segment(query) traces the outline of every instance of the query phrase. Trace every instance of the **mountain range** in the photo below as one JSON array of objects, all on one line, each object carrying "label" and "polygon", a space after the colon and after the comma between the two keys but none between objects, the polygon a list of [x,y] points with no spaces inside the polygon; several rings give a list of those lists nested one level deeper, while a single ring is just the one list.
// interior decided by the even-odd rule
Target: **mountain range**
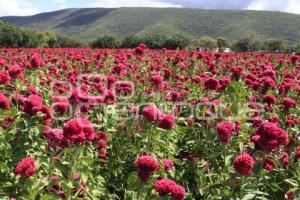
[{"label": "mountain range", "polygon": [[60,34],[76,37],[87,41],[103,35],[114,35],[122,37],[130,35],[135,35],[160,34],[165,35],[182,34],[194,38],[198,38],[202,36],[223,37],[233,40],[248,36],[254,36],[260,39],[279,38],[292,43],[300,41],[300,15],[279,12],[261,11],[229,10],[214,10],[202,9],[180,8],[72,8],[28,16],[14,16],[0,17],[0,20],[14,24],[20,27],[26,27],[33,28],[44,31],[54,31]]}]

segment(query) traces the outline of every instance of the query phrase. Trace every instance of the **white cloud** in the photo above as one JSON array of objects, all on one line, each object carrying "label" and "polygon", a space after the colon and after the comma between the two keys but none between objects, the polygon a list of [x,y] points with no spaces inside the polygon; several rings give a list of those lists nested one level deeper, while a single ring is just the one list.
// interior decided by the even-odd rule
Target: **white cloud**
[{"label": "white cloud", "polygon": [[64,9],[67,8],[67,0],[53,0],[54,3],[57,4],[60,9]]},{"label": "white cloud", "polygon": [[35,7],[28,2],[24,0],[0,0],[0,16],[16,16],[31,15],[35,14],[39,12]]},{"label": "white cloud", "polygon": [[103,7],[108,8],[127,7],[181,7],[180,5],[169,3],[161,2],[157,0],[94,0],[90,5],[89,3],[89,7]]},{"label": "white cloud", "polygon": [[284,0],[286,1],[280,0],[255,0],[245,9],[252,10],[267,10],[280,11],[298,14],[300,14],[300,0]]}]

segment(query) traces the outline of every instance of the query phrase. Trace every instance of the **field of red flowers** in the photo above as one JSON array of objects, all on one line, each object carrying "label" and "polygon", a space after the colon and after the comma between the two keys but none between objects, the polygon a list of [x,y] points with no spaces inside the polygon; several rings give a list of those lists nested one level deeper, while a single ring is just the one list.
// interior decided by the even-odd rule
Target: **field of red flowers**
[{"label": "field of red flowers", "polygon": [[300,132],[299,128],[300,66],[300,56],[284,54],[238,53],[222,53],[186,51],[150,50],[143,44],[133,50],[117,49],[0,49],[0,199],[48,200],[57,199],[103,199],[116,200],[120,199],[139,200],[170,199],[174,200],[191,199],[234,199],[247,200],[254,199],[267,200],[300,199]]}]

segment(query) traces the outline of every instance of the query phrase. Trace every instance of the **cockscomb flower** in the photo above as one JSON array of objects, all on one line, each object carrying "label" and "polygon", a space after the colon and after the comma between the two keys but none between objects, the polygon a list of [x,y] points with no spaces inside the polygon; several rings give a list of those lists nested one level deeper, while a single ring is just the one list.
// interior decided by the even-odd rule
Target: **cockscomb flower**
[{"label": "cockscomb flower", "polygon": [[135,162],[135,167],[136,167],[138,171],[138,175],[140,179],[142,182],[146,182],[154,171],[158,170],[160,166],[159,165],[158,161],[153,156],[145,155],[141,155],[143,156],[139,156]]},{"label": "cockscomb flower", "polygon": [[173,200],[182,200],[184,199],[186,194],[185,189],[185,188],[178,184],[176,182],[169,179],[164,178],[160,180],[157,180],[154,185],[155,190],[159,193],[160,197],[161,196],[171,195]]},{"label": "cockscomb flower", "polygon": [[10,109],[10,104],[9,100],[4,94],[0,93],[0,110],[3,109],[1,110],[6,110]]},{"label": "cockscomb flower", "polygon": [[268,122],[264,122],[258,127],[256,132],[254,136],[256,136],[255,144],[267,151],[273,151],[279,148],[280,145],[287,145],[288,141],[288,134],[282,129],[278,127],[278,124]]},{"label": "cockscomb flower", "polygon": [[243,176],[247,176],[251,174],[253,167],[254,163],[255,163],[253,159],[249,154],[245,153],[243,153],[234,159],[233,165],[234,165],[235,172]]},{"label": "cockscomb flower", "polygon": [[27,158],[23,158],[18,164],[15,169],[15,174],[20,175],[25,178],[29,177],[36,173],[37,169],[36,167],[34,158],[30,157],[25,157]]},{"label": "cockscomb flower", "polygon": [[162,119],[159,126],[160,128],[168,130],[173,128],[175,124],[175,120],[174,116],[170,115],[165,115]]},{"label": "cockscomb flower", "polygon": [[231,134],[233,133],[235,129],[235,125],[230,123],[231,122],[222,122],[217,125],[217,131],[220,141],[225,142],[229,142]]},{"label": "cockscomb flower", "polygon": [[162,120],[164,115],[163,114],[155,105],[149,105],[145,107],[142,112],[143,117],[147,120],[151,122],[156,121],[160,121]]},{"label": "cockscomb flower", "polygon": [[88,119],[82,118],[75,118],[77,119],[73,119],[64,124],[63,133],[65,139],[70,143],[77,143],[84,144],[88,141],[93,141],[95,137],[95,135],[93,125]]}]

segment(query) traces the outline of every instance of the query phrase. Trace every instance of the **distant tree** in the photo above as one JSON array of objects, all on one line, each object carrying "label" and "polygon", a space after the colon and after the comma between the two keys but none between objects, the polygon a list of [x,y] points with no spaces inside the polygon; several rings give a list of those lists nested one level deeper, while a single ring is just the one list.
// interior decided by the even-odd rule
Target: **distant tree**
[{"label": "distant tree", "polygon": [[147,45],[147,47],[151,48],[152,49],[160,49],[166,46],[164,46],[166,39],[166,37],[162,35],[158,35],[158,34],[156,35],[145,35],[141,37],[141,39],[140,43],[143,43]]},{"label": "distant tree", "polygon": [[20,29],[14,26],[4,22],[0,22],[0,46],[3,47],[20,47],[20,45],[22,42],[22,33]]},{"label": "distant tree", "polygon": [[121,47],[124,48],[133,48],[137,47],[141,42],[142,44],[142,42],[141,38],[138,37],[134,35],[130,35],[132,36],[128,36],[122,39],[121,43]]},{"label": "distant tree", "polygon": [[66,48],[77,48],[82,47],[85,45],[82,42],[77,39],[69,37],[61,36],[57,36],[57,47]]},{"label": "distant tree", "polygon": [[295,49],[295,53],[299,55],[300,55],[300,43],[298,44],[297,45]]},{"label": "distant tree", "polygon": [[191,40],[190,38],[182,34],[176,34],[178,35],[174,35],[167,37],[162,46],[163,47],[169,49],[178,49],[176,48],[182,49],[188,46]]},{"label": "distant tree", "polygon": [[263,49],[269,52],[283,52],[285,50],[285,46],[286,46],[283,40],[279,39],[269,39],[265,41],[264,41],[263,45]]},{"label": "distant tree", "polygon": [[250,52],[259,50],[261,47],[261,46],[260,42],[255,39],[255,37],[251,36],[253,37],[248,37],[242,38],[238,40],[232,45],[232,49],[235,51],[240,52]]},{"label": "distant tree", "polygon": [[199,40],[197,40],[197,45],[203,49],[213,49],[217,48],[217,40],[216,40],[213,38],[208,36],[204,36],[204,37],[199,38]]},{"label": "distant tree", "polygon": [[44,39],[46,44],[44,46],[51,48],[59,47],[58,40],[58,35],[57,37],[56,33],[47,31],[47,32],[44,33],[43,36],[44,34]]},{"label": "distant tree", "polygon": [[43,34],[42,34],[35,30],[31,29],[24,29],[21,31],[22,37],[18,45],[19,47],[28,48],[33,48],[42,47],[44,43],[44,41]]},{"label": "distant tree", "polygon": [[218,48],[220,49],[218,50],[224,51],[226,47],[227,48],[231,46],[230,45],[228,41],[224,38],[217,38],[217,43],[216,43]]},{"label": "distant tree", "polygon": [[94,40],[90,43],[90,46],[93,48],[119,48],[121,45],[120,39],[116,37],[112,36],[103,36],[101,37],[100,37]]}]

